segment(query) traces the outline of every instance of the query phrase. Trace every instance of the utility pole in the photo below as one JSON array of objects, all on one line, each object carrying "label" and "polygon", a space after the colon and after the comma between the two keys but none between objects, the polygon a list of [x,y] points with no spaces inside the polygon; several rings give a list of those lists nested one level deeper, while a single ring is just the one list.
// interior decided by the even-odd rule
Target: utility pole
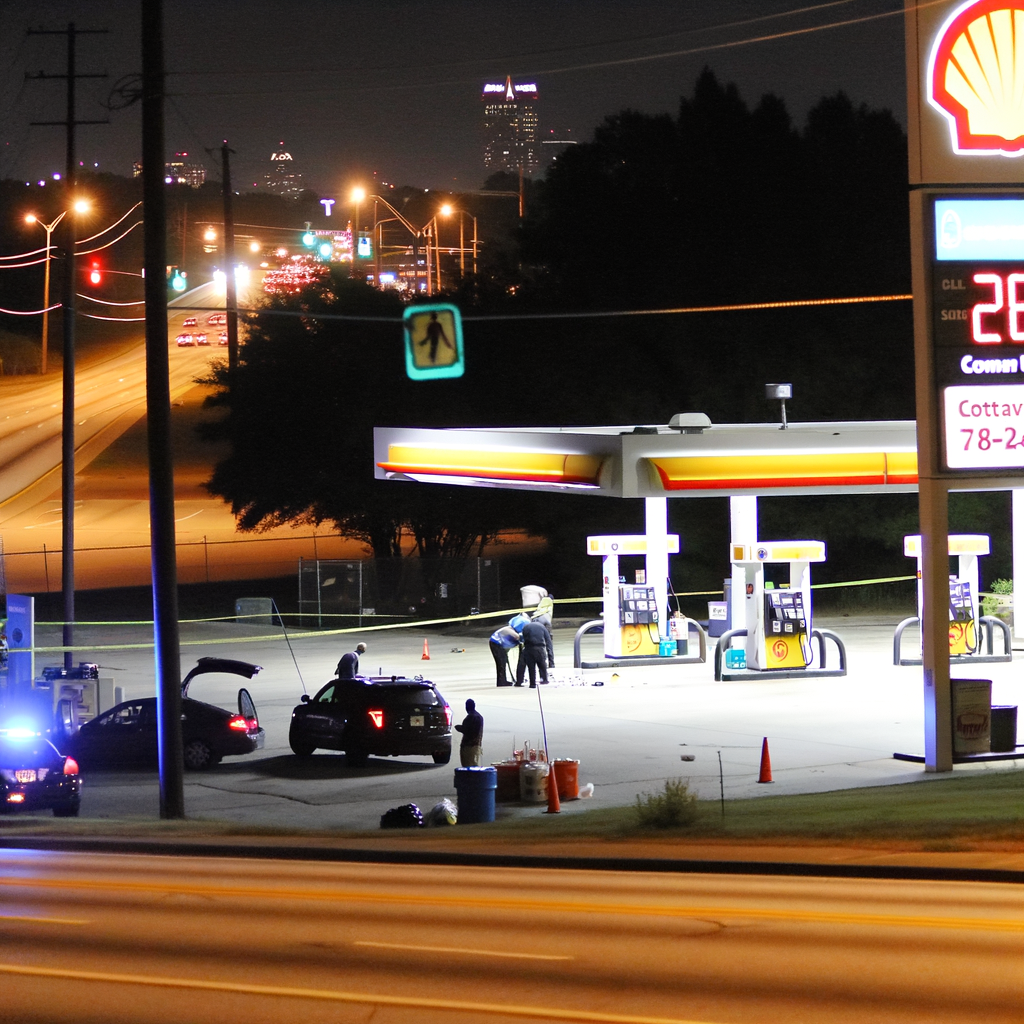
[{"label": "utility pole", "polygon": [[64,121],[31,122],[35,125],[64,126],[66,130],[66,167],[64,181],[65,210],[63,235],[64,271],[62,303],[63,340],[62,395],[62,575],[64,668],[69,671],[75,662],[73,654],[75,607],[74,543],[75,406],[75,216],[70,208],[74,201],[76,174],[75,129],[77,125],[109,123],[105,120],[75,120],[76,81],[80,78],[106,78],[106,73],[83,74],[76,72],[76,39],[78,35],[105,34],[105,29],[78,30],[73,22],[64,30],[29,30],[28,35],[64,35],[67,39],[67,74],[49,74],[25,75],[30,80],[63,79],[67,85],[67,113]]},{"label": "utility pole", "polygon": [[164,158],[164,89],[163,0],[142,0],[142,126],[146,342],[147,415],[150,488],[151,554],[153,595],[160,808],[161,819],[184,818],[180,659],[169,378],[167,335],[166,244],[166,190],[163,180]]},{"label": "utility pole", "polygon": [[[229,371],[236,371],[238,364],[238,328],[237,291],[235,273],[233,204],[230,171],[230,154],[235,151],[230,149],[225,141],[221,148],[223,204],[224,212],[223,247],[225,267],[225,280]],[[206,151],[213,156],[213,150]]]}]

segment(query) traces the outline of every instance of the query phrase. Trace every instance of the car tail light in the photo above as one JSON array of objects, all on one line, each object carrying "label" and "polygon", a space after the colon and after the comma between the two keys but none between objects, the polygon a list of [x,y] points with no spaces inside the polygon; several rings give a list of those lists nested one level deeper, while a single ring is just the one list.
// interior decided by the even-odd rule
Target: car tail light
[{"label": "car tail light", "polygon": [[79,764],[70,756],[65,759],[63,770],[63,774],[68,775],[75,775],[79,774]]},{"label": "car tail light", "polygon": [[384,726],[384,714],[383,710],[368,710],[368,713],[374,725],[377,729],[382,729]]},{"label": "car tail light", "polygon": [[249,727],[249,723],[245,717],[240,715],[235,715],[228,720],[228,727],[235,730],[242,731],[248,731]]},{"label": "car tail light", "polygon": [[11,793],[7,795],[7,802],[12,803],[23,803],[25,799],[25,795],[22,793]]},{"label": "car tail light", "polygon": [[444,711],[448,726],[451,726],[453,717],[451,709],[449,705],[445,703],[444,707]]},{"label": "car tail light", "polygon": [[253,717],[253,718],[246,718],[247,728],[248,731],[253,731],[258,730],[259,726],[258,719]]}]

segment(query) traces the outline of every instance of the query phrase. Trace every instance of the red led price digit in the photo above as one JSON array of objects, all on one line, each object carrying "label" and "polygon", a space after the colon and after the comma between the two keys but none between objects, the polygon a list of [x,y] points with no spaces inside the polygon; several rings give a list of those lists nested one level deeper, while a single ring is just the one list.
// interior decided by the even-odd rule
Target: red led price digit
[{"label": "red led price digit", "polygon": [[979,303],[974,306],[972,312],[973,339],[978,344],[990,344],[1003,342],[1002,335],[996,332],[986,332],[983,327],[982,320],[983,315],[1001,312],[1004,303],[1003,294],[1003,284],[1000,276],[993,273],[976,273],[973,278],[975,284],[990,284],[993,288],[993,303]]},{"label": "red led price digit", "polygon": [[1019,301],[1017,295],[1017,286],[1024,281],[1024,273],[1014,273],[1007,276],[1008,308],[1008,326],[1011,339],[1017,342],[1024,342],[1024,332],[1021,328],[1020,317],[1024,309],[1024,302]]}]

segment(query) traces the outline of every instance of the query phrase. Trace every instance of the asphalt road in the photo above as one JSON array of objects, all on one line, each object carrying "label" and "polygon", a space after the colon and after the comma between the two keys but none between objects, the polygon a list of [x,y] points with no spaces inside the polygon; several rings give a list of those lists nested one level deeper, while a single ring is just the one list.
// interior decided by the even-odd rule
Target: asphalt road
[{"label": "asphalt road", "polygon": [[700,1022],[719,1024],[1019,1022],[1024,991],[1024,892],[1012,885],[586,872],[569,870],[412,867],[5,851],[0,858],[0,1017],[6,1022],[304,1021],[399,1023],[415,1021]]}]

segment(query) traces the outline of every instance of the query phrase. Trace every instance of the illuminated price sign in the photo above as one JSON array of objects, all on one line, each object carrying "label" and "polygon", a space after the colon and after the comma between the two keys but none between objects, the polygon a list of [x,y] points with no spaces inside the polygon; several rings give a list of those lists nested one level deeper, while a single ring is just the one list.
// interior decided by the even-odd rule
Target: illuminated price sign
[{"label": "illuminated price sign", "polygon": [[932,327],[936,378],[944,427],[945,466],[952,470],[979,470],[1024,467],[1024,198],[935,198],[933,205],[934,244],[931,259]]}]

